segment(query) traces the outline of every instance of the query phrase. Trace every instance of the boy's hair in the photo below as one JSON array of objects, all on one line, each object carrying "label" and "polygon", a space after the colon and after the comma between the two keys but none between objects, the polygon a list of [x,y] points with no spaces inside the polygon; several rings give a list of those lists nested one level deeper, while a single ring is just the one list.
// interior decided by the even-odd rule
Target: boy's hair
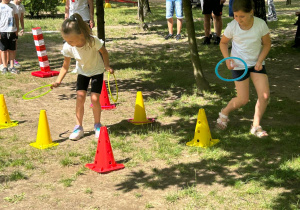
[{"label": "boy's hair", "polygon": [[254,4],[252,0],[235,0],[233,3],[232,10],[233,8],[233,12],[242,11],[246,13],[252,12],[250,11],[254,9]]},{"label": "boy's hair", "polygon": [[95,41],[91,35],[92,34],[88,24],[87,23],[83,21],[82,17],[77,13],[75,13],[72,15],[63,22],[61,28],[61,33],[68,35],[73,33],[79,35],[82,33],[84,36],[89,46],[90,46],[91,48]]}]

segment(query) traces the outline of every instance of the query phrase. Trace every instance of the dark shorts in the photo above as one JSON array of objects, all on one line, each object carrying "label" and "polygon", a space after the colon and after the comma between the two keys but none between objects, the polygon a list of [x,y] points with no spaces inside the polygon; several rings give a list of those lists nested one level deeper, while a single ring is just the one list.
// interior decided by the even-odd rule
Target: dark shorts
[{"label": "dark shorts", "polygon": [[213,11],[213,14],[217,16],[221,16],[222,14],[223,4],[220,4],[220,0],[204,0],[203,3],[203,10],[202,14],[211,14]]},{"label": "dark shorts", "polygon": [[[266,70],[264,65],[263,64],[263,69],[259,71],[257,71],[253,68],[255,67],[252,67],[248,68],[248,72],[247,73],[242,79],[236,81],[241,81],[245,80],[250,77],[250,72],[254,73],[267,74]],[[232,70],[232,75],[233,79],[240,77],[245,71],[246,70]]]},{"label": "dark shorts", "polygon": [[18,38],[18,37],[15,32],[1,32],[0,35],[1,35],[0,44],[0,49],[1,51],[12,50],[12,51],[16,50],[16,42]]},{"label": "dark shorts", "polygon": [[76,91],[80,90],[84,90],[87,91],[89,85],[90,79],[91,81],[91,92],[102,94],[101,93],[103,82],[103,74],[100,74],[89,77],[82,75],[78,74],[77,80]]}]

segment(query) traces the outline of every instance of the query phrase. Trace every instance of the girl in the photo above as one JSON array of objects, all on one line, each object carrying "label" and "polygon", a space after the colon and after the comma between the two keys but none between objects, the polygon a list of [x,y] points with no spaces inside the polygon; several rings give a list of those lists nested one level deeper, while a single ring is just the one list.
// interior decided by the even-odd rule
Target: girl
[{"label": "girl", "polygon": [[101,123],[100,125],[101,107],[99,101],[99,97],[102,89],[104,68],[111,73],[114,72],[109,63],[109,58],[107,50],[103,45],[104,42],[96,37],[91,35],[91,31],[88,25],[83,20],[79,14],[75,13],[63,22],[61,29],[61,33],[63,38],[66,42],[63,47],[62,53],[64,56],[64,61],[61,70],[55,83],[52,84],[51,88],[59,86],[69,69],[71,58],[75,58],[78,71],[77,84],[76,89],[77,93],[76,106],[76,125],[69,139],[73,140],[77,140],[83,137],[84,133],[82,125],[84,110],[84,104],[86,99],[87,89],[91,79],[91,101],[93,105],[94,124],[95,138],[99,138]]},{"label": "girl", "polygon": [[[249,77],[250,77],[255,87],[258,97],[255,109],[254,117],[250,132],[254,135],[261,138],[262,137],[268,136],[267,132],[263,130],[260,124],[261,119],[266,109],[269,97],[269,84],[264,61],[271,47],[271,43],[270,39],[269,30],[265,22],[261,19],[253,16],[253,4],[252,0],[238,0],[233,3],[234,20],[229,23],[225,30],[220,43],[220,49],[224,57],[224,58],[229,57],[228,48],[228,43],[232,38],[232,47],[231,56],[238,57],[244,60],[247,64],[248,68],[248,72],[246,76],[240,80],[234,82],[237,92],[237,96],[230,101],[225,108],[222,109],[217,120],[217,128],[221,129],[225,129],[229,121],[228,117],[229,113],[239,108],[247,103],[249,99]],[[243,63],[230,59],[226,61],[227,68],[232,71],[233,78],[239,78],[245,71]]]}]

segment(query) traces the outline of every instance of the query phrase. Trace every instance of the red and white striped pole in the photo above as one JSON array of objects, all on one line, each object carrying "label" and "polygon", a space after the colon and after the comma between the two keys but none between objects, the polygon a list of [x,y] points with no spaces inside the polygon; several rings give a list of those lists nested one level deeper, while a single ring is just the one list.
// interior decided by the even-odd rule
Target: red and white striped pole
[{"label": "red and white striped pole", "polygon": [[49,77],[56,76],[60,73],[57,71],[51,71],[49,63],[44,40],[41,28],[39,27],[35,27],[37,28],[32,28],[32,30],[35,46],[36,48],[39,61],[39,63],[41,71],[37,71],[30,73],[34,76],[41,77]]}]

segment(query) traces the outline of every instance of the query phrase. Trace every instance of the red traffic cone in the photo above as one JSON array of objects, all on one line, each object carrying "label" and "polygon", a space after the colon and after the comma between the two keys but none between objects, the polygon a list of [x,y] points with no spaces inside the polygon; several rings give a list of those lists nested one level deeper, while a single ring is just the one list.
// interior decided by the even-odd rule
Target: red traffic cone
[{"label": "red traffic cone", "polygon": [[90,169],[99,173],[104,173],[116,170],[123,169],[125,166],[122,164],[117,164],[114,159],[113,153],[110,142],[106,126],[102,126],[100,132],[97,148],[95,156],[95,160],[94,163],[86,164],[85,167],[90,168]]},{"label": "red traffic cone", "polygon": [[103,109],[109,110],[107,109],[112,109],[116,108],[116,105],[114,104],[110,104],[110,103],[107,90],[106,85],[104,80],[103,79],[103,84],[101,93],[100,98],[100,102],[102,110]]}]

